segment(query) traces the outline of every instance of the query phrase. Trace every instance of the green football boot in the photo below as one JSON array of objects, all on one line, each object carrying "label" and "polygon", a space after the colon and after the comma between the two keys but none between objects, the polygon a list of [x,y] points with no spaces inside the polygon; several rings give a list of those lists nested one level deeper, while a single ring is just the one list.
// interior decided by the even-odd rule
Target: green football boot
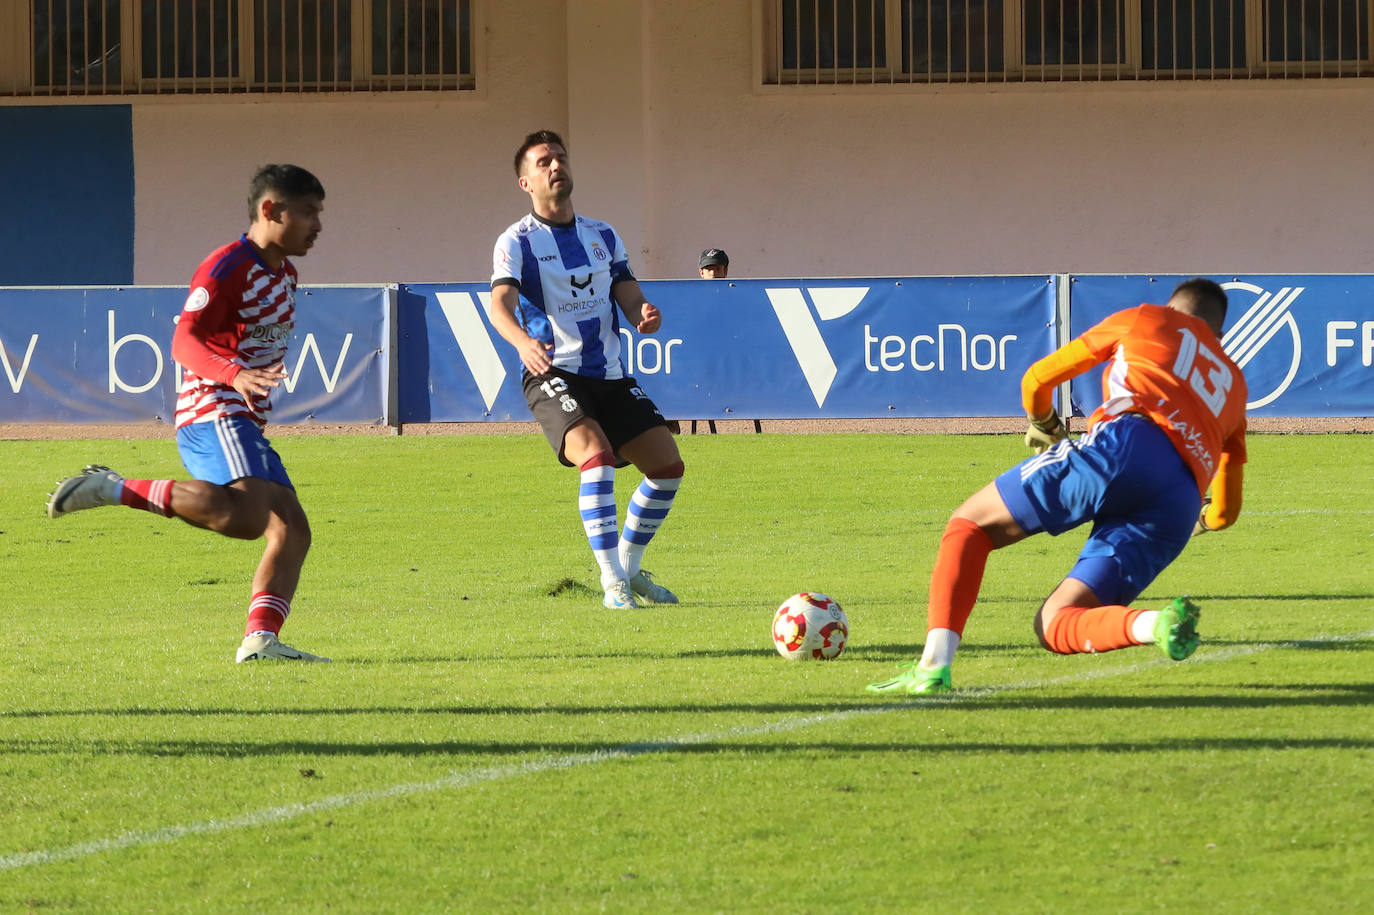
[{"label": "green football boot", "polygon": [[1200,614],[1200,606],[1186,597],[1175,598],[1166,608],[1160,610],[1154,626],[1154,635],[1156,643],[1166,656],[1175,661],[1186,659],[1195,651],[1199,644],[1199,638],[1197,630]]},{"label": "green football boot", "polygon": [[950,667],[946,665],[932,670],[921,668],[919,660],[913,660],[899,666],[899,673],[893,678],[868,684],[865,690],[875,693],[902,692],[917,695],[931,695],[949,693],[951,689]]}]

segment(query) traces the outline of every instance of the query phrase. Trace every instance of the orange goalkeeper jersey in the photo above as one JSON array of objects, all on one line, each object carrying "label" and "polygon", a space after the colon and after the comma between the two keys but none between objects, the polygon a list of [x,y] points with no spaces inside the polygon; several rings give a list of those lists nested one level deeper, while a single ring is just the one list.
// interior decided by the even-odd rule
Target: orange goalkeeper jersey
[{"label": "orange goalkeeper jersey", "polygon": [[1205,493],[1223,462],[1237,469],[1246,460],[1245,429],[1246,382],[1240,370],[1224,352],[1215,334],[1204,320],[1166,307],[1146,304],[1111,315],[1062,348],[1034,364],[1022,384],[1027,412],[1040,416],[1048,411],[1051,388],[1099,363],[1112,360],[1103,377],[1103,404],[1089,417],[1089,427],[1128,411],[1145,415],[1165,431],[1194,474],[1200,492]]}]

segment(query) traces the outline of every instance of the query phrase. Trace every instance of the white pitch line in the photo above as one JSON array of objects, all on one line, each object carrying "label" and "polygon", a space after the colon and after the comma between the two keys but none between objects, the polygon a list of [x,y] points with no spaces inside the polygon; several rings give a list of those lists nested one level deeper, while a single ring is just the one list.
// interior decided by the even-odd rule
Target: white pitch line
[{"label": "white pitch line", "polygon": [[[429,782],[403,783],[384,788],[331,796],[310,802],[276,806],[235,816],[144,831],[133,831],[61,848],[14,853],[0,857],[0,872],[78,859],[107,852],[174,841],[190,836],[208,835],[284,822],[309,815],[369,803],[466,787],[489,782],[672,751],[700,744],[793,731],[863,716],[928,707],[940,707],[1008,692],[1066,684],[1129,674],[1174,663],[1158,657],[1150,661],[1124,667],[1084,671],[1063,677],[968,690],[935,698],[876,703],[871,707],[779,719],[761,724],[743,725],[700,734],[629,743],[603,750],[545,758],[451,774]],[[1354,641],[1374,637],[1374,629],[1358,633],[1208,651],[1181,663],[1219,662],[1261,653],[1275,648]]]}]

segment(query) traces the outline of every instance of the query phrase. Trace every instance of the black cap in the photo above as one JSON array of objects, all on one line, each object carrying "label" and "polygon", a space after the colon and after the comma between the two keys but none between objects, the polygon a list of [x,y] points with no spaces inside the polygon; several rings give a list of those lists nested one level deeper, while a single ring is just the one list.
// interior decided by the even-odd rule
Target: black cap
[{"label": "black cap", "polygon": [[712,265],[718,265],[729,266],[729,257],[724,250],[716,248],[711,248],[703,251],[700,256],[698,265],[699,269]]}]

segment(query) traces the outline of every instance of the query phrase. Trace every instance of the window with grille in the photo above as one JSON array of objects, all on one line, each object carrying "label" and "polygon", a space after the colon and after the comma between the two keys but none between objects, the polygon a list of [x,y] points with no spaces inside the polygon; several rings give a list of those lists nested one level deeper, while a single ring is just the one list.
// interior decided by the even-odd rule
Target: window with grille
[{"label": "window with grille", "polygon": [[0,85],[0,94],[79,95],[117,93],[382,91],[424,89],[474,89],[473,0],[29,0],[28,73],[11,65],[10,86]]},{"label": "window with grille", "polygon": [[836,85],[944,82],[1254,78],[1374,75],[1371,57],[1371,0],[763,0],[764,83],[780,85]]}]

